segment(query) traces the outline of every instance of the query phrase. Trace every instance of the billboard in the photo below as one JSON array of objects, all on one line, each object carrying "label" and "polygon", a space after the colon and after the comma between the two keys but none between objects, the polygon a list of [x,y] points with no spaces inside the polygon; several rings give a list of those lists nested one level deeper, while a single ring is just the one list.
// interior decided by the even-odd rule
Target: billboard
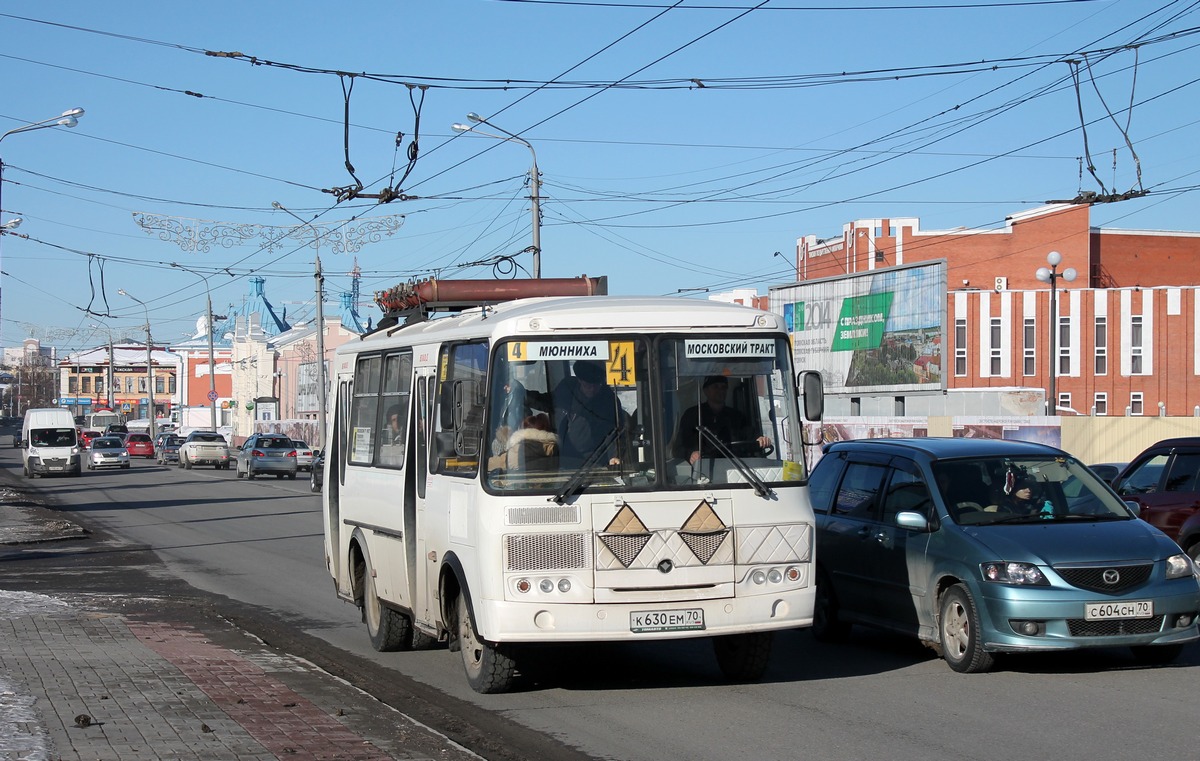
[{"label": "billboard", "polygon": [[945,261],[873,270],[866,273],[770,288],[770,309],[784,317],[792,342],[796,370],[820,370],[828,393],[886,393],[908,391],[933,391],[945,388],[943,348],[946,289],[946,265]]}]

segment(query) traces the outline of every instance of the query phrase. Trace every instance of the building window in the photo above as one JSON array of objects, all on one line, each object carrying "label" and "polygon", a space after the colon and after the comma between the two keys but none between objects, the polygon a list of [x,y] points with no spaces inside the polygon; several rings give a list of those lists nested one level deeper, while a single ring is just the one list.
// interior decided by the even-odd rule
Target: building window
[{"label": "building window", "polygon": [[1002,327],[1000,318],[991,318],[990,323],[990,375],[995,376],[1000,376],[1002,372]]},{"label": "building window", "polygon": [[1025,318],[1023,329],[1023,376],[1032,376],[1036,374],[1036,331],[1035,320],[1032,318]]},{"label": "building window", "polygon": [[91,384],[92,380],[91,376],[86,376],[81,379],[81,394],[91,394]]},{"label": "building window", "polygon": [[147,377],[138,377],[137,380],[138,381],[137,386],[139,393],[146,393],[147,389]]},{"label": "building window", "polygon": [[1107,415],[1107,392],[1096,392],[1094,396],[1093,409],[1093,413],[1098,416]]},{"label": "building window", "polygon": [[1107,375],[1107,316],[1097,316],[1095,319],[1095,358],[1094,375]]},{"label": "building window", "polygon": [[1131,374],[1137,375],[1142,373],[1143,345],[1143,318],[1139,315],[1131,316],[1130,337],[1131,350],[1130,363],[1130,368]]},{"label": "building window", "polygon": [[68,379],[68,392],[72,395],[78,394],[78,378],[75,376],[70,376]]},{"label": "building window", "polygon": [[104,383],[104,379],[102,376],[95,379],[95,393],[98,395],[104,393],[105,388]]},{"label": "building window", "polygon": [[166,379],[162,376],[155,376],[155,391],[157,394],[161,394],[165,393],[166,388],[165,381]]},{"label": "building window", "polygon": [[965,319],[955,319],[955,336],[954,340],[955,348],[955,375],[961,377],[967,375],[967,327]]},{"label": "building window", "polygon": [[1057,394],[1057,405],[1058,409],[1065,409],[1069,410],[1073,409],[1071,403],[1071,392],[1061,392]]},{"label": "building window", "polygon": [[1130,396],[1129,415],[1140,416],[1144,414],[1143,409],[1143,392],[1131,392]]},{"label": "building window", "polygon": [[1060,316],[1058,328],[1058,373],[1061,375],[1069,375],[1071,372],[1071,341],[1070,320],[1070,316]]},{"label": "building window", "polygon": [[135,380],[136,380],[134,376],[125,376],[125,393],[130,394],[135,393]]}]

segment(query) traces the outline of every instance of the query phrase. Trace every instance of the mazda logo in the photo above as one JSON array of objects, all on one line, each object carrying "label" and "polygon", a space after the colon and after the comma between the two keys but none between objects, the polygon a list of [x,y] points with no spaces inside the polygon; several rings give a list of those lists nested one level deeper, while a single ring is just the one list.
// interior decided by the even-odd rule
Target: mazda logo
[{"label": "mazda logo", "polygon": [[1105,583],[1111,585],[1117,584],[1120,580],[1120,573],[1115,569],[1107,569],[1102,573],[1102,578]]},{"label": "mazda logo", "polygon": [[673,562],[669,559],[663,559],[658,563],[657,567],[660,572],[666,574],[671,572],[673,568]]}]

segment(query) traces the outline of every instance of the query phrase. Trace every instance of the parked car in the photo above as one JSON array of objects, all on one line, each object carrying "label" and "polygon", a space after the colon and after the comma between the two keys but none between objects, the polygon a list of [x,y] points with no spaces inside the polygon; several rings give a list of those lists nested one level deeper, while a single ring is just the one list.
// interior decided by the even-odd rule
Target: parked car
[{"label": "parked car", "polygon": [[311,471],[314,460],[314,452],[307,443],[301,440],[292,439],[291,442],[296,451],[297,464],[298,470]]},{"label": "parked car", "polygon": [[1125,500],[1139,505],[1141,518],[1161,530],[1178,543],[1194,561],[1200,560],[1200,436],[1161,440],[1137,455],[1112,483],[1114,490]]},{"label": "parked car", "polygon": [[139,456],[149,459],[155,457],[155,449],[154,444],[149,434],[145,433],[130,433],[126,439],[125,444],[130,457]]},{"label": "parked car", "polygon": [[218,469],[228,469],[231,461],[230,451],[226,440],[220,433],[209,431],[193,431],[187,437],[179,450],[179,466],[189,470],[196,465],[212,465]]},{"label": "parked car", "polygon": [[156,459],[159,464],[179,463],[179,450],[185,439],[182,437],[174,435],[168,435],[159,439],[160,443],[156,449]]},{"label": "parked car", "polygon": [[325,454],[323,450],[314,450],[315,454],[313,462],[310,471],[310,491],[316,493],[322,491],[323,487]]},{"label": "parked car", "polygon": [[1127,463],[1099,463],[1097,464],[1088,465],[1088,468],[1099,477],[1106,482],[1111,483],[1122,471],[1126,467]]},{"label": "parked car", "polygon": [[93,470],[103,467],[117,467],[126,469],[130,468],[130,458],[123,441],[119,438],[114,436],[103,436],[94,438],[86,456],[88,470]]},{"label": "parked car", "polygon": [[830,444],[811,474],[810,487],[816,518],[816,603],[812,632],[820,641],[844,638],[851,624],[866,624],[916,636],[943,655],[951,670],[976,673],[992,667],[994,653],[1127,646],[1142,662],[1163,663],[1176,659],[1185,644],[1199,638],[1200,589],[1192,560],[1160,531],[1141,520],[1088,469],[1064,451],[1034,443],[989,439],[912,438],[843,441]]},{"label": "parked car", "polygon": [[99,431],[85,429],[85,430],[80,431],[79,435],[80,445],[84,448],[89,448],[92,440],[102,435]]},{"label": "parked car", "polygon": [[236,477],[252,479],[258,475],[273,474],[278,478],[286,476],[291,479],[295,479],[298,470],[297,453],[291,439],[281,434],[260,433],[250,436],[236,452]]}]

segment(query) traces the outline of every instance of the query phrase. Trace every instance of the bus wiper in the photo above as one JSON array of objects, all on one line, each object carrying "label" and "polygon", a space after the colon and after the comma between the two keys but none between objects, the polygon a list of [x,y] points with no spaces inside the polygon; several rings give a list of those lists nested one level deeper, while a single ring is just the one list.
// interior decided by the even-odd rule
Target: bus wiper
[{"label": "bus wiper", "polygon": [[577,491],[585,479],[588,472],[607,451],[609,447],[625,429],[624,423],[613,428],[590,454],[583,461],[560,491],[550,499],[560,505],[564,503],[566,499]]},{"label": "bus wiper", "polygon": [[703,438],[707,440],[717,451],[723,457],[732,461],[739,471],[754,488],[756,495],[760,497],[765,497],[771,494],[771,490],[757,474],[742,458],[737,455],[711,430],[703,425],[698,425],[697,430]]}]

